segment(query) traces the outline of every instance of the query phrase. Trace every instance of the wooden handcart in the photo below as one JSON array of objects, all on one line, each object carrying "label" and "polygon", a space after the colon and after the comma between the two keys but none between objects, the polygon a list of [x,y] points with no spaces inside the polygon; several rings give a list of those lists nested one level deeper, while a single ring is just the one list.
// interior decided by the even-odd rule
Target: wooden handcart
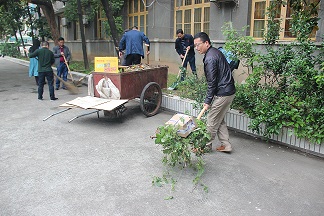
[{"label": "wooden handcart", "polygon": [[75,117],[68,122],[70,122],[77,118],[94,113],[97,113],[99,119],[99,111],[104,111],[105,116],[116,117],[120,117],[126,109],[125,104],[130,100],[137,98],[139,98],[140,108],[143,114],[149,117],[157,114],[161,106],[162,100],[162,89],[167,87],[168,66],[157,66],[157,67],[135,71],[116,73],[93,72],[93,83],[95,87],[102,78],[109,78],[119,90],[121,96],[120,100],[113,100],[100,98],[99,94],[94,87],[94,96],[92,100],[89,96],[85,97],[80,97],[74,100],[62,104],[61,107],[65,107],[67,109],[54,113],[42,120],[45,121],[51,117],[74,108],[93,109],[90,113],[83,114]]}]

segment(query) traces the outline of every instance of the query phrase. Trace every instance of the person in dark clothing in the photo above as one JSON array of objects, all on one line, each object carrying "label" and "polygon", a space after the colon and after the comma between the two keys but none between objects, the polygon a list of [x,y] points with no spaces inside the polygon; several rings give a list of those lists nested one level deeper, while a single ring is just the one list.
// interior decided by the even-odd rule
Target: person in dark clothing
[{"label": "person in dark clothing", "polygon": [[[187,69],[187,65],[189,61],[189,63],[193,74],[197,77],[196,67],[195,60],[194,41],[192,35],[188,34],[184,34],[183,30],[182,29],[178,29],[176,33],[177,34],[177,38],[175,42],[175,47],[176,51],[179,55],[183,63],[183,67],[186,69]],[[181,80],[182,82],[185,78],[186,74],[182,72],[181,76]],[[185,60],[184,58],[185,54],[188,49],[188,53],[187,55]]]},{"label": "person in dark clothing", "polygon": [[[29,77],[35,76],[36,85],[38,86],[38,59],[36,58],[30,58],[29,69]],[[33,47],[32,45],[29,49],[29,53],[33,53],[36,50],[40,48],[40,41],[36,38],[34,38],[33,41]]]},{"label": "person in dark clothing", "polygon": [[[125,56],[125,65],[123,66],[127,66],[135,64],[140,64],[141,62],[141,58],[144,58],[144,54],[143,43],[144,41],[148,48],[148,49],[145,54],[149,55],[150,54],[149,49],[150,42],[148,38],[143,32],[139,31],[137,27],[135,26],[129,31],[125,32],[125,33],[120,41],[119,48],[119,57]],[[122,52],[126,49],[125,53]]]},{"label": "person in dark clothing", "polygon": [[[68,70],[68,66],[66,65],[70,62],[71,58],[71,54],[70,51],[68,47],[64,45],[64,39],[65,38],[62,37],[58,38],[58,45],[53,48],[53,51],[55,59],[55,65],[57,69],[57,75],[58,77],[62,77],[64,81],[67,81]],[[56,90],[59,90],[60,86],[60,81],[57,77],[56,82]],[[64,82],[62,85],[62,89],[68,89],[64,86]],[[65,58],[66,60],[68,62],[65,62]]]},{"label": "person in dark clothing", "polygon": [[33,58],[37,57],[38,59],[38,74],[39,80],[38,78],[39,83],[38,90],[38,98],[39,100],[43,100],[43,90],[45,82],[46,77],[49,88],[50,99],[53,101],[59,99],[55,97],[53,83],[54,85],[54,78],[52,66],[55,61],[53,52],[49,50],[49,44],[46,40],[41,43],[42,48],[40,49],[35,50],[33,53],[29,53],[27,49],[25,49],[26,53],[28,53],[29,58]]},{"label": "person in dark clothing", "polygon": [[194,37],[194,44],[196,49],[200,54],[204,54],[203,62],[204,64],[204,71],[207,83],[207,90],[206,97],[204,101],[204,109],[210,109],[207,118],[207,129],[211,134],[211,142],[208,144],[210,149],[213,141],[217,135],[221,145],[215,149],[218,151],[229,152],[233,149],[229,140],[229,134],[224,118],[235,96],[236,89],[235,86],[234,81],[230,67],[223,53],[219,50],[211,46],[210,37],[204,32],[199,32]]}]

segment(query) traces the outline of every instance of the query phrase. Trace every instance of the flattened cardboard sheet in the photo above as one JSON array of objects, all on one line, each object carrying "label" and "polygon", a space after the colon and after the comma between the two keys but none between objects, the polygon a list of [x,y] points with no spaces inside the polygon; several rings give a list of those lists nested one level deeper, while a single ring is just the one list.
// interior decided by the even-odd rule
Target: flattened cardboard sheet
[{"label": "flattened cardboard sheet", "polygon": [[120,106],[128,102],[128,100],[120,100],[106,99],[89,96],[84,96],[86,97],[79,97],[73,100],[60,105],[60,107],[73,108],[77,108],[77,107],[85,109],[95,109],[102,110],[111,111]]}]

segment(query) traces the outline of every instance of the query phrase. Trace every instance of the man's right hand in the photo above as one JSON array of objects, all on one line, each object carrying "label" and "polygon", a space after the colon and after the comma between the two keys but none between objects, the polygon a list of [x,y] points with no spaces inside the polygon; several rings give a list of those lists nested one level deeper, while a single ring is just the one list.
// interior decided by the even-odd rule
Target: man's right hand
[{"label": "man's right hand", "polygon": [[208,110],[210,106],[209,104],[204,103],[204,106],[205,110]]}]

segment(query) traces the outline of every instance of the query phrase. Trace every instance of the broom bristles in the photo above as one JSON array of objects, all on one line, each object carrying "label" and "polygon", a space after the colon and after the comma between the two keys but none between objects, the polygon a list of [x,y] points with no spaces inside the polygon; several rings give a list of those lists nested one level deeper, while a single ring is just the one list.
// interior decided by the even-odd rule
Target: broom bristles
[{"label": "broom bristles", "polygon": [[78,92],[79,92],[77,87],[65,81],[61,78],[59,77],[53,72],[54,76],[60,80],[66,87],[70,94],[78,94]]}]

